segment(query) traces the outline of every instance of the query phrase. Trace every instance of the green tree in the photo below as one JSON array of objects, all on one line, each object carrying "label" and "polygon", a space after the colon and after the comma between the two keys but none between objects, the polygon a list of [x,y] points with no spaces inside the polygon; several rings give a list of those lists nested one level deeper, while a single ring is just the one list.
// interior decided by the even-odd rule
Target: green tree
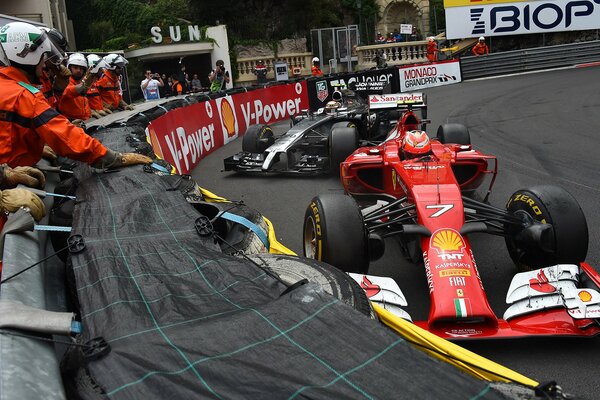
[{"label": "green tree", "polygon": [[430,0],[430,29],[431,33],[436,35],[446,30],[445,23],[445,9],[443,4],[443,0]]}]

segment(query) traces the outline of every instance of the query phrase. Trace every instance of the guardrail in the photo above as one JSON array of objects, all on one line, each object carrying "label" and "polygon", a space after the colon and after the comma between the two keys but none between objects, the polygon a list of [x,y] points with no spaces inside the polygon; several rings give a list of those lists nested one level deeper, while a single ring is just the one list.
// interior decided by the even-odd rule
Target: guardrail
[{"label": "guardrail", "polygon": [[462,79],[470,79],[482,77],[539,70],[592,62],[600,61],[600,40],[576,43],[496,53],[477,57],[473,56],[461,57]]}]

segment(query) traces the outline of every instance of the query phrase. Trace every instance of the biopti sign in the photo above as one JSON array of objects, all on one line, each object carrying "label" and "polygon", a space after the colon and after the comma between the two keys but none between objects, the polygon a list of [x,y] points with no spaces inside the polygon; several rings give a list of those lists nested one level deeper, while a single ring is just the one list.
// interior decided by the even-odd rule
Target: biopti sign
[{"label": "biopti sign", "polygon": [[497,36],[536,33],[543,33],[595,29],[600,29],[600,0],[561,0],[545,1],[541,0],[533,1],[475,0],[444,0],[446,15],[446,31],[448,39],[453,39],[484,36]]}]

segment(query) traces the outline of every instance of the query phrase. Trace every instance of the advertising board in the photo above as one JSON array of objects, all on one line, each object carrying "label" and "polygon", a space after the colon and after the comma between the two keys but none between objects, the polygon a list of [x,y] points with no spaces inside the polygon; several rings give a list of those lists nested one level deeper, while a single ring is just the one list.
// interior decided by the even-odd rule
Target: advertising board
[{"label": "advertising board", "polygon": [[422,64],[399,67],[398,71],[399,75],[400,88],[400,92],[409,92],[426,88],[458,83],[462,81],[460,66],[459,60],[449,60],[427,64]]},{"label": "advertising board", "polygon": [[399,91],[397,75],[397,68],[391,67],[389,68],[369,70],[358,73],[352,73],[338,74],[334,76],[320,78],[316,78],[307,80],[307,86],[310,105],[310,109],[314,111],[324,106],[330,100],[336,86],[342,84],[362,95],[366,98],[368,94],[383,93],[381,92],[392,93]]},{"label": "advertising board", "polygon": [[[445,0],[453,6],[446,5],[446,34],[448,39],[453,39],[484,36],[498,36],[522,34],[596,29],[600,29],[600,1],[596,0],[515,1],[509,2],[493,0],[473,2],[458,0],[451,1]],[[468,3],[471,5],[461,6],[454,6]]]},{"label": "advertising board", "polygon": [[211,100],[172,110],[151,122],[146,130],[155,153],[173,165],[180,174],[187,174],[207,155],[243,134],[249,125],[271,123],[282,120],[309,108],[306,81],[303,81],[240,93]]}]

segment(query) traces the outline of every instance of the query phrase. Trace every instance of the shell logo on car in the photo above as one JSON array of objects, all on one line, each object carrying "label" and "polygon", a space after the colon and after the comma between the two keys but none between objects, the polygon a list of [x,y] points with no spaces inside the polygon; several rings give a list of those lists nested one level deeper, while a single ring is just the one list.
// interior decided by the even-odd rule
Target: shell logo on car
[{"label": "shell logo on car", "polygon": [[592,296],[590,292],[584,290],[580,290],[578,294],[579,297],[582,302],[589,302],[592,300]]},{"label": "shell logo on car", "polygon": [[460,234],[456,231],[452,229],[443,229],[435,232],[431,239],[430,245],[438,251],[438,253],[453,252],[457,252],[462,251],[465,247],[465,243]]}]

